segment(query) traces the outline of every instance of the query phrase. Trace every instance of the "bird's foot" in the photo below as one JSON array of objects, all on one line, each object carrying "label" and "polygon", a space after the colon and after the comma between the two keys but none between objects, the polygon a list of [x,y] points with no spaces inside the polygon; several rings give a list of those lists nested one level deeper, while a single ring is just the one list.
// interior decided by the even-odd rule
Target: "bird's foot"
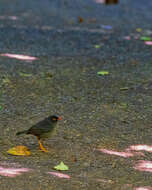
[{"label": "bird's foot", "polygon": [[39,139],[38,138],[39,148],[40,146],[40,151],[44,152],[48,152],[49,151],[45,149]]},{"label": "bird's foot", "polygon": [[41,152],[47,152],[45,153],[50,152],[44,148],[45,149],[40,149]]},{"label": "bird's foot", "polygon": [[48,152],[47,148],[46,150],[41,144],[40,148],[40,151],[44,152]]}]

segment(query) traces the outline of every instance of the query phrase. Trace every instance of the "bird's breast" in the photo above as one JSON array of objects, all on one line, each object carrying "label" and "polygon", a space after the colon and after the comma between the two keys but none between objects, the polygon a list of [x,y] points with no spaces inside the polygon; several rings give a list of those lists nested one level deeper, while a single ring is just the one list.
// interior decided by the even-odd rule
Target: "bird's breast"
[{"label": "bird's breast", "polygon": [[56,133],[56,129],[55,128],[49,131],[50,132],[45,132],[40,135],[40,138],[45,139],[45,138],[49,138],[50,137]]}]

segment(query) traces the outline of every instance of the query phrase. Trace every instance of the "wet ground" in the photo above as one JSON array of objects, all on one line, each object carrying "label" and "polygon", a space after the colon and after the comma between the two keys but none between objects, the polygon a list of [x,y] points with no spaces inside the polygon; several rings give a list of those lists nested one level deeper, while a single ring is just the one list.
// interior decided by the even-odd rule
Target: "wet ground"
[{"label": "wet ground", "polygon": [[[152,190],[152,139],[151,135],[152,113],[152,81],[151,77],[152,69],[152,60],[151,56],[152,46],[146,44],[141,38],[145,37],[152,38],[151,18],[152,2],[137,0],[120,0],[120,4],[108,6],[92,0],[82,1],[78,0],[62,1],[54,0],[12,1],[2,0],[0,8],[0,47],[1,51],[0,64],[0,112],[1,116],[0,127],[1,136],[0,141],[1,148],[0,159],[0,190],[25,190],[55,190],[94,190]],[[16,132],[26,129],[50,114],[56,114],[62,117],[57,128],[56,134],[50,139],[46,140],[44,145],[48,147],[49,153],[40,153],[35,137],[31,136],[22,136],[16,137]],[[7,149],[19,145],[23,145],[29,148],[31,155],[27,157],[7,155]],[[57,172],[52,168],[62,161],[69,166],[69,170],[60,172],[68,175],[67,178],[60,178],[47,172]],[[97,71],[109,71],[108,75],[98,75]],[[32,61],[27,57],[21,57],[21,55],[31,56],[38,59]],[[16,58],[11,57],[16,54]]]}]

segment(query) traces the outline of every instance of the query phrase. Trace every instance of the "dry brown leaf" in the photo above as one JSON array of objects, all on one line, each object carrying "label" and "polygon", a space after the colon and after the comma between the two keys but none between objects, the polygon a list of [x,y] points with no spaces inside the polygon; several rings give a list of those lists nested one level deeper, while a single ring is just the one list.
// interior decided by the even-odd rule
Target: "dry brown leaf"
[{"label": "dry brown leaf", "polygon": [[84,22],[84,19],[81,17],[79,16],[77,17],[78,23],[80,23]]}]

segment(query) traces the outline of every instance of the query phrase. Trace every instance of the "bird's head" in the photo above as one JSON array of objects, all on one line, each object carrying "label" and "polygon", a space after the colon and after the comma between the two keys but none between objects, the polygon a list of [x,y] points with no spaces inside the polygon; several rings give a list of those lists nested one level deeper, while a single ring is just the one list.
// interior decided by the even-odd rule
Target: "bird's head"
[{"label": "bird's head", "polygon": [[60,117],[53,115],[51,117],[50,115],[50,120],[53,122],[58,122],[56,121],[61,120],[61,117]]}]

